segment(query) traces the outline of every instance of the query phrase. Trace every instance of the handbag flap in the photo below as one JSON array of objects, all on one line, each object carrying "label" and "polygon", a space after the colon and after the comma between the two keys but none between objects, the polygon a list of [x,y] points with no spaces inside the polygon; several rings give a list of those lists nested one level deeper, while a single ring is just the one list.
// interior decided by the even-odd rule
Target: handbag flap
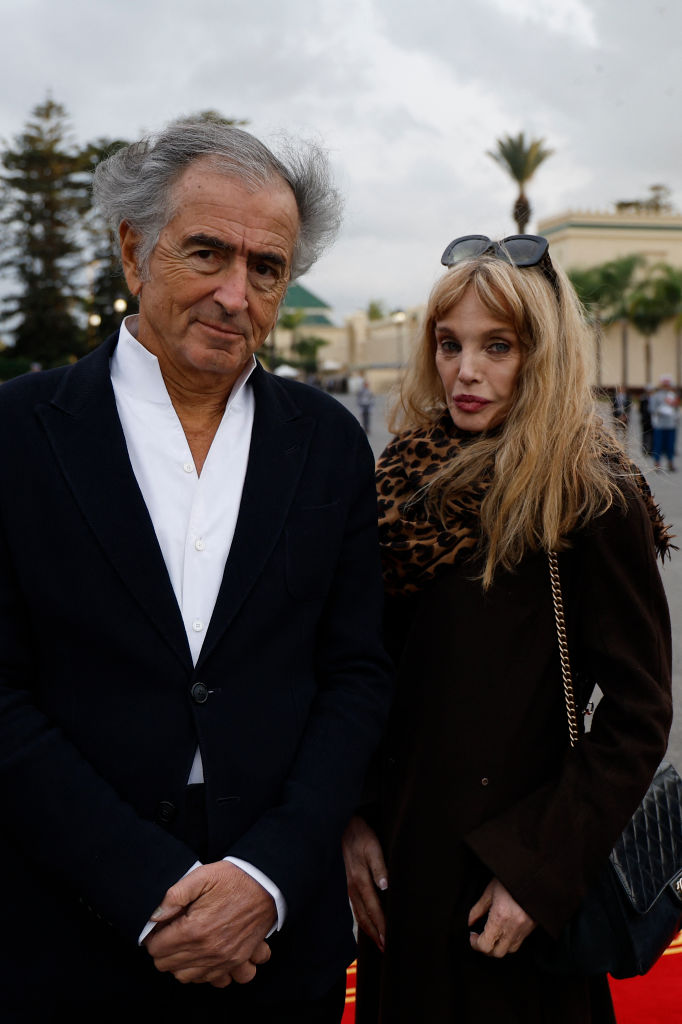
[{"label": "handbag flap", "polygon": [[682,904],[682,780],[671,764],[663,762],[659,767],[646,794],[611,853],[611,861],[618,877],[635,910],[641,913],[647,912],[666,887],[672,884],[672,890]]}]

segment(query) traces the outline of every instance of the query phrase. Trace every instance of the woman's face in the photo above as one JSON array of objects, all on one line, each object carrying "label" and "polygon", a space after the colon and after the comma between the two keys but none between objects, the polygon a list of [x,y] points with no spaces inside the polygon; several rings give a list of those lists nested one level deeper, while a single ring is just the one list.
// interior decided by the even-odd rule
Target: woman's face
[{"label": "woman's face", "polygon": [[443,386],[449,411],[456,426],[466,431],[477,432],[487,430],[503,422],[511,406],[523,358],[523,347],[510,321],[493,314],[482,304],[471,288],[467,288],[463,296],[435,326],[436,350],[435,361]]}]

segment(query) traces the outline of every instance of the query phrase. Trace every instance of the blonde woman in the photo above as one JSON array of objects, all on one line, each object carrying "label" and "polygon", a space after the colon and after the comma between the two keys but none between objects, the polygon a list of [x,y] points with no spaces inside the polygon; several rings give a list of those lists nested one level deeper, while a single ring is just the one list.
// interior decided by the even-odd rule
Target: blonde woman
[{"label": "blonde woman", "polygon": [[[396,413],[396,434],[378,464],[379,515],[387,596],[387,636],[398,670],[396,701],[380,759],[375,801],[351,822],[344,841],[350,894],[361,930],[357,1024],[416,1021],[493,1024],[571,1024],[614,1021],[606,979],[550,976],[537,967],[536,948],[559,935],[634,810],[665,751],[671,717],[669,617],[656,559],[669,549],[668,533],[643,479],[599,421],[589,386],[590,333],[568,279],[551,263],[545,238],[516,235],[497,244],[481,235],[453,241],[442,258],[448,269],[430,296],[421,337]],[[550,551],[558,552],[574,675],[580,680],[578,699],[587,703],[595,682],[603,692],[591,729],[574,750],[569,747],[548,566]]]}]

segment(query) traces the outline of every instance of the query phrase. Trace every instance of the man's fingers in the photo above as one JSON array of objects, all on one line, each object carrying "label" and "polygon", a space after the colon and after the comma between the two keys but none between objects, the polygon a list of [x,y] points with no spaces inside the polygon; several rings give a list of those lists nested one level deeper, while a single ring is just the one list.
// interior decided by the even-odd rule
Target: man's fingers
[{"label": "man's fingers", "polygon": [[217,988],[225,988],[230,985],[233,979],[228,970],[201,972],[195,969],[187,969],[176,972],[174,976],[177,980],[183,984],[209,984]]},{"label": "man's fingers", "polygon": [[202,984],[209,983],[217,987],[227,987],[231,982],[232,978],[228,970],[224,968],[217,970],[204,967],[192,967],[175,970],[173,973],[175,978],[182,984]]},{"label": "man's fingers", "polygon": [[246,984],[253,980],[256,974],[256,965],[251,961],[246,961],[246,962],[231,970],[231,976],[233,981],[239,984]]},{"label": "man's fingers", "polygon": [[169,920],[175,917],[186,907],[200,896],[205,887],[205,872],[202,872],[202,867],[197,867],[167,890],[162,902],[150,916],[150,920],[158,923]]},{"label": "man's fingers", "polygon": [[267,963],[271,956],[271,949],[267,942],[262,942],[253,952],[250,957],[251,962],[256,965],[261,965]]},{"label": "man's fingers", "polygon": [[265,936],[276,917],[276,909],[272,897],[262,886],[238,867],[226,862],[217,862],[200,867],[169,889],[164,903],[171,904],[188,896],[192,899],[186,910],[152,934],[145,945],[160,969],[174,972],[195,967],[228,971],[249,960],[256,949],[260,949],[260,955],[265,957],[265,950],[261,948]]},{"label": "man's fingers", "polygon": [[175,903],[170,900],[167,893],[162,903],[154,911],[150,918],[150,920],[156,923],[168,922],[178,916],[185,908],[186,904]]},{"label": "man's fingers", "polygon": [[220,988],[225,988],[232,983],[232,976],[228,973],[224,972],[218,975],[206,979],[213,987]]}]

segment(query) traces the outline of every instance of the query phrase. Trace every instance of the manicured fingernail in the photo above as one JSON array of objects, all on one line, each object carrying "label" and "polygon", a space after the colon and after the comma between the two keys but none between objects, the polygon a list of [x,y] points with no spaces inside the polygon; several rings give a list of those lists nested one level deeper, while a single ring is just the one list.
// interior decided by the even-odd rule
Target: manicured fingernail
[{"label": "manicured fingernail", "polygon": [[155,909],[155,911],[150,915],[150,920],[159,921],[163,919],[165,915],[163,908],[160,906]]},{"label": "manicured fingernail", "polygon": [[388,886],[388,882],[386,878],[384,877],[383,877],[379,879],[378,884],[379,889],[383,891],[387,890]]}]

